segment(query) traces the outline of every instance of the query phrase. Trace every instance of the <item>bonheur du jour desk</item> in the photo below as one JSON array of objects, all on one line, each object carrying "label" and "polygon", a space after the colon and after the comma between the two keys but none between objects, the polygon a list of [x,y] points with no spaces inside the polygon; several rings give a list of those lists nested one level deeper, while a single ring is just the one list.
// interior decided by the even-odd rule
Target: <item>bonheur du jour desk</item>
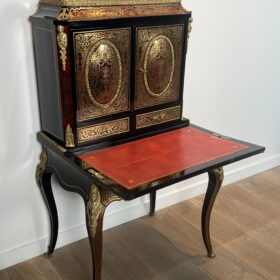
[{"label": "bonheur du jour desk", "polygon": [[93,280],[101,280],[102,246],[102,236],[103,218],[106,207],[113,201],[122,200],[131,200],[146,194],[150,194],[150,215],[154,215],[155,211],[156,191],[192,177],[207,172],[209,176],[209,182],[202,210],[201,230],[208,256],[212,258],[215,256],[212,248],[209,229],[211,211],[224,177],[223,166],[254,155],[263,152],[264,148],[256,145],[225,137],[193,125],[140,139],[117,144],[113,146],[94,150],[86,150],[75,153],[70,153],[43,133],[38,133],[38,138],[44,149],[41,156],[41,162],[38,166],[37,173],[37,178],[49,210],[51,225],[51,238],[47,256],[51,256],[55,247],[58,231],[58,221],[57,212],[51,186],[51,175],[55,174],[59,182],[65,190],[80,194],[84,199],[86,211],[86,221],[91,248],[93,269]]},{"label": "bonheur du jour desk", "polygon": [[209,230],[210,213],[223,180],[223,166],[264,151],[262,147],[221,136],[190,124],[189,120],[183,117],[183,98],[186,54],[188,50],[189,38],[192,27],[192,13],[184,8],[178,0],[40,0],[38,10],[31,18],[36,66],[41,127],[38,138],[43,147],[40,164],[37,169],[37,178],[50,213],[51,229],[51,238],[47,257],[53,253],[57,239],[58,227],[57,212],[51,186],[51,175],[55,174],[63,189],[78,193],[84,198],[86,210],[86,220],[93,259],[93,280],[101,280],[102,232],[103,217],[106,207],[115,200],[130,200],[150,193],[151,203],[150,215],[155,214],[156,191],[175,183],[206,172],[209,174],[209,183],[202,211],[202,235],[209,257],[214,256],[211,244]]}]

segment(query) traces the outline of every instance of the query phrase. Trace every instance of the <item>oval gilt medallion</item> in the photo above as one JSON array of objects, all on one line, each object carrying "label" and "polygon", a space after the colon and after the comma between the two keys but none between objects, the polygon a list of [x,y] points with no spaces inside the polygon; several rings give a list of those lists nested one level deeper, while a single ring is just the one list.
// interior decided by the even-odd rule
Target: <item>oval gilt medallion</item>
[{"label": "oval gilt medallion", "polygon": [[101,39],[94,44],[91,48],[88,54],[86,62],[85,74],[86,84],[88,95],[90,99],[94,104],[96,106],[100,108],[105,108],[109,106],[116,100],[119,95],[121,89],[122,81],[122,65],[120,53],[114,43],[106,39]]},{"label": "oval gilt medallion", "polygon": [[153,96],[156,97],[164,95],[167,91],[172,82],[174,74],[175,60],[175,54],[173,45],[171,41],[167,36],[163,35],[156,35],[150,42],[148,46],[145,54],[144,65],[144,79],[145,87],[148,93]]}]

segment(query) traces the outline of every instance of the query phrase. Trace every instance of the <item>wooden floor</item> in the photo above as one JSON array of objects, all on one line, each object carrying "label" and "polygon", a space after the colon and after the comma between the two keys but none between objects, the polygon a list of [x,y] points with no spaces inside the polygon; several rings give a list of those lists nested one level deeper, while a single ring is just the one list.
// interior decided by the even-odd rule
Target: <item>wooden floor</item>
[{"label": "wooden floor", "polygon": [[[104,232],[103,275],[103,280],[147,280],[151,279],[178,280],[197,280],[216,279],[243,280],[280,279],[280,167],[279,167],[234,184],[221,190],[213,210],[211,228],[213,244],[217,257],[213,259],[207,259],[200,232],[200,215],[203,199],[203,195],[157,212],[155,217],[145,217]],[[57,280],[91,280],[91,272],[90,250],[87,240],[83,240],[57,250],[52,259],[38,257],[0,272],[0,280],[43,280],[48,279]]]}]

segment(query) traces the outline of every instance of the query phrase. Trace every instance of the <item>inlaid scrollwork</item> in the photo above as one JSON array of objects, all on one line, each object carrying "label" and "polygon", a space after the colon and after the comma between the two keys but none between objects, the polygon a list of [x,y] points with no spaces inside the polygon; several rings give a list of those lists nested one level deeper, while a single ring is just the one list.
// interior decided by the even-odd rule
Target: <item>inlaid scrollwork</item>
[{"label": "inlaid scrollwork", "polygon": [[118,29],[94,30],[74,33],[76,73],[77,105],[77,121],[83,121],[93,119],[102,116],[130,110],[129,96],[130,90],[130,41],[131,32],[130,28],[120,28]]},{"label": "inlaid scrollwork", "polygon": [[124,5],[110,6],[80,7],[62,8],[60,13],[57,18],[60,20],[77,20],[94,19],[92,20],[100,19],[119,18],[151,16],[177,15],[185,14],[189,13],[178,3],[171,4],[167,3],[168,4],[161,4],[160,10],[158,4],[142,5],[136,5],[130,6]]},{"label": "inlaid scrollwork", "polygon": [[129,131],[129,118],[123,118],[125,119],[121,119],[96,125],[80,128],[78,128],[78,142],[81,143],[94,140],[124,133]]},{"label": "inlaid scrollwork", "polygon": [[94,105],[100,108],[106,108],[110,106],[118,97],[120,93],[122,82],[123,73],[121,57],[118,49],[115,44],[111,41],[107,39],[101,39],[96,42],[91,48],[88,54],[86,62],[85,72],[85,76],[88,95],[90,99]]},{"label": "inlaid scrollwork", "polygon": [[179,106],[175,106],[177,107],[173,107],[157,111],[155,111],[143,114],[137,115],[136,122],[136,128],[138,129],[147,127],[171,121],[180,119],[181,115],[181,107]]},{"label": "inlaid scrollwork", "polygon": [[[151,96],[158,97],[164,95],[167,91],[171,84],[173,79],[175,63],[175,54],[173,45],[171,41],[167,36],[163,35],[158,35],[152,38],[146,50],[143,69],[145,87],[147,91]],[[159,80],[154,78],[155,73]]]},{"label": "inlaid scrollwork", "polygon": [[173,25],[146,27],[137,27],[137,34],[136,59],[135,98],[135,108],[138,109],[169,102],[179,100],[180,92],[181,73],[183,49],[182,49],[184,37],[184,25],[180,24],[175,24]]}]

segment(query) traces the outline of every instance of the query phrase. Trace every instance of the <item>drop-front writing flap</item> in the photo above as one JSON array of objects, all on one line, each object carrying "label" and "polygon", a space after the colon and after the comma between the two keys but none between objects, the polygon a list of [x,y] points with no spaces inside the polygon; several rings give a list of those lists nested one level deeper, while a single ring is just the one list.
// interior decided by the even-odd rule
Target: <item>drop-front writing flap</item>
[{"label": "drop-front writing flap", "polygon": [[193,167],[234,154],[249,148],[247,145],[230,140],[221,138],[217,136],[192,127],[188,127],[135,141],[102,150],[84,154],[80,158],[90,166],[97,171],[121,185],[126,189],[131,190],[142,185]]}]

